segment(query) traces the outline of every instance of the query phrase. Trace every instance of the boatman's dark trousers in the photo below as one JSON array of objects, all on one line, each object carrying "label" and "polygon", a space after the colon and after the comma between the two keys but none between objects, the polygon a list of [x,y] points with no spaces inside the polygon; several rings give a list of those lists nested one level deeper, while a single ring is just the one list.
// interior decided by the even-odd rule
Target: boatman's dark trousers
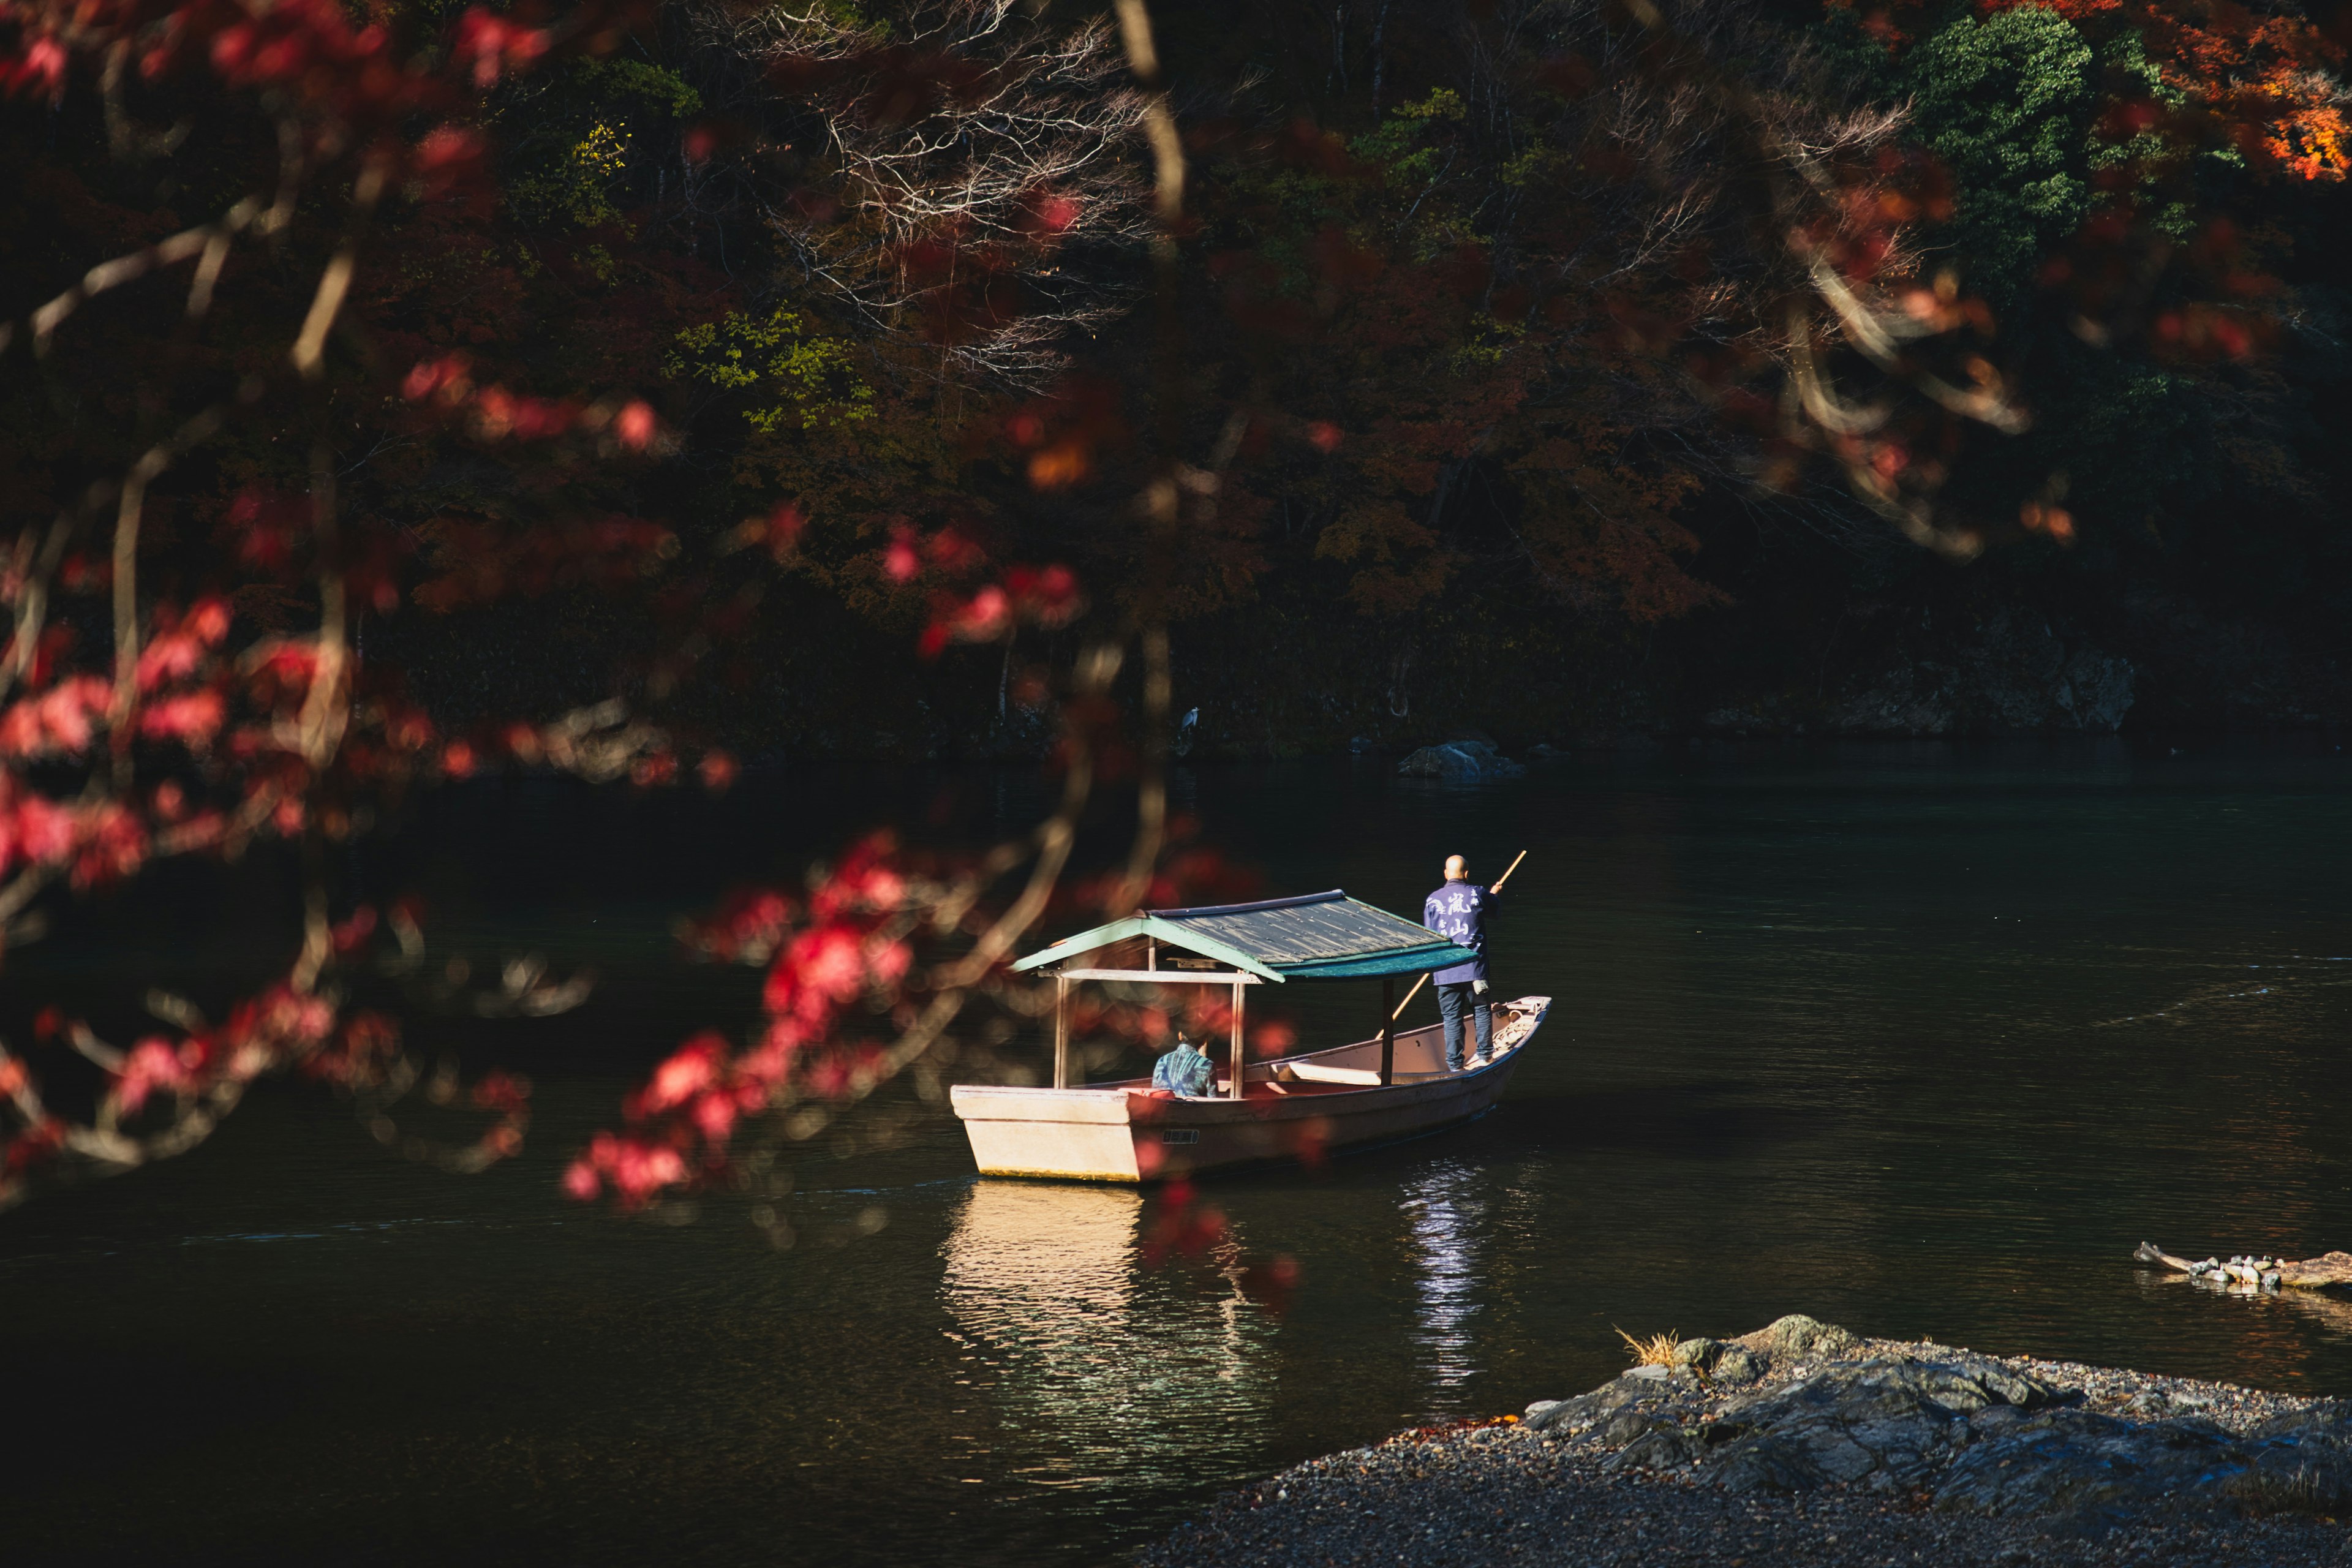
[{"label": "boatman's dark trousers", "polygon": [[1464,1040],[1463,1014],[1466,1009],[1474,1016],[1477,1055],[1481,1059],[1492,1058],[1492,1030],[1490,1005],[1476,995],[1472,982],[1440,984],[1435,988],[1444,1025],[1447,1069],[1459,1071],[1464,1065]]}]

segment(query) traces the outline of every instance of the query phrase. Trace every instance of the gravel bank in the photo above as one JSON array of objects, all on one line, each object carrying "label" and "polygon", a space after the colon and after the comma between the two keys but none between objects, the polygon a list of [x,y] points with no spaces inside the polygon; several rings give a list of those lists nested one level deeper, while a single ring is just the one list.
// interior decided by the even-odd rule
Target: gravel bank
[{"label": "gravel bank", "polygon": [[1571,1401],[1538,1403],[1527,1415],[1414,1432],[1307,1463],[1225,1498],[1137,1559],[1151,1568],[1504,1563],[1570,1565],[1804,1565],[2202,1563],[2352,1568],[2352,1405],[2076,1363],[1977,1355],[1957,1346],[1864,1340],[1801,1317],[1727,1344],[1696,1341],[1685,1367],[1643,1369]]}]

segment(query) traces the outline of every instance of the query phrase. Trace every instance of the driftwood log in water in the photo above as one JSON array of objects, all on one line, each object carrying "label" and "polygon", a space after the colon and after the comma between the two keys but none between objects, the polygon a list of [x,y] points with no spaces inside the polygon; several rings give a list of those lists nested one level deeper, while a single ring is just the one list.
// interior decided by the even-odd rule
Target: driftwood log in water
[{"label": "driftwood log in water", "polygon": [[2168,1253],[2145,1241],[2135,1250],[2134,1258],[2199,1277],[2215,1276],[2238,1284],[2313,1289],[2352,1287],[2352,1253],[2331,1251],[2313,1258],[2295,1260],[2257,1258],[2191,1261]]}]

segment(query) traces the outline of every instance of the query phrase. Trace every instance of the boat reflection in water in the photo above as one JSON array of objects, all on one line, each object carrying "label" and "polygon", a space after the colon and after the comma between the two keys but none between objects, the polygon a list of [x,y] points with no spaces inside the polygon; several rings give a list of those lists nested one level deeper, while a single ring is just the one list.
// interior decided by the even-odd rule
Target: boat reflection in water
[{"label": "boat reflection in water", "polygon": [[970,1410],[975,1441],[1026,1456],[1019,1479],[1039,1486],[1126,1492],[1138,1485],[1197,1484],[1205,1477],[1247,1473],[1264,1448],[1273,1388],[1275,1324],[1240,1291],[1233,1255],[1146,1268],[1139,1237],[1148,1201],[1132,1189],[982,1180],[974,1183],[944,1247],[943,1294],[974,1395]]},{"label": "boat reflection in water", "polygon": [[1486,1204],[1478,1197],[1475,1173],[1467,1165],[1451,1162],[1438,1164],[1409,1190],[1404,1205],[1417,1261],[1415,1338],[1430,1367],[1432,1414],[1454,1414],[1478,1368],[1475,1361],[1472,1321],[1479,1311],[1484,1292],[1477,1242]]}]

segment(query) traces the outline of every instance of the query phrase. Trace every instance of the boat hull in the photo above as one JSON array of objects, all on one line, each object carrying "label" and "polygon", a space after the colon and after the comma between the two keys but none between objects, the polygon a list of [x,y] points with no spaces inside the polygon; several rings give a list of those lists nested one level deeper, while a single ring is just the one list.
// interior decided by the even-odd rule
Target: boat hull
[{"label": "boat hull", "polygon": [[1496,1058],[1486,1067],[1451,1073],[1444,1070],[1442,1028],[1433,1025],[1395,1037],[1392,1083],[1377,1084],[1378,1039],[1252,1066],[1245,1074],[1244,1097],[1181,1099],[1150,1092],[1148,1080],[1066,1089],[957,1085],[950,1094],[982,1174],[1138,1184],[1281,1159],[1314,1164],[1330,1152],[1415,1136],[1470,1120],[1493,1106],[1543,1020],[1549,998],[1528,997],[1500,1006]]}]

